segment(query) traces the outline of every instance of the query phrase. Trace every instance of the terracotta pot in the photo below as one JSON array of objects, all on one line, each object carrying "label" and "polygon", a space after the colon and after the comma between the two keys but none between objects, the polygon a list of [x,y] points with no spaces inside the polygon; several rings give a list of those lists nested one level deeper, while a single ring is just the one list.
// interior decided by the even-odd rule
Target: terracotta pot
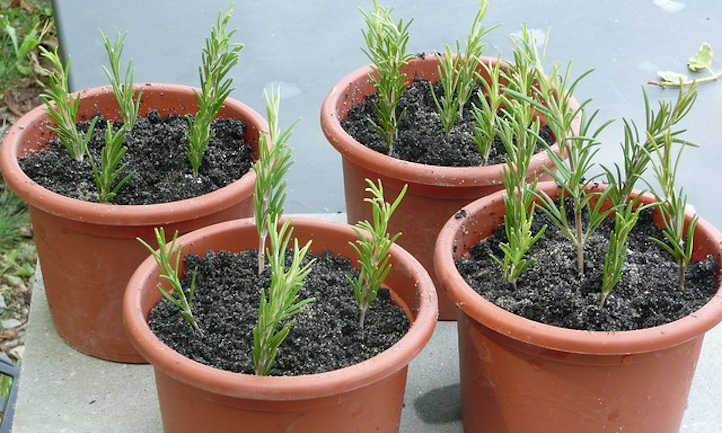
[{"label": "terracotta pot", "polygon": [[[430,278],[424,269],[413,257],[398,246],[391,248],[392,271],[386,281],[394,300],[402,307],[413,322],[407,334],[391,348],[362,363],[325,373],[290,377],[263,377],[229,372],[203,365],[182,356],[161,342],[149,328],[146,317],[161,297],[156,287],[159,279],[157,266],[152,258],[146,259],[129,281],[124,301],[124,322],[134,345],[154,366],[159,400],[165,433],[219,433],[243,431],[268,433],[377,432],[386,433],[398,431],[408,363],[420,352],[431,336],[435,325],[437,313],[436,294]],[[204,254],[209,250],[239,251],[256,248],[258,239],[253,219],[244,219],[214,225],[178,238],[184,254]],[[311,250],[317,254],[327,249],[348,257],[356,257],[347,242],[357,238],[348,225],[304,218],[293,218],[294,235],[302,243],[313,239]]]},{"label": "terracotta pot", "polygon": [[[375,91],[368,77],[372,71],[370,66],[364,66],[342,78],[332,89],[323,102],[321,112],[321,126],[328,140],[342,156],[347,219],[349,223],[371,219],[371,207],[363,201],[365,194],[365,178],[382,179],[387,200],[394,199],[404,184],[408,184],[407,194],[390,222],[389,231],[404,233],[397,242],[416,257],[429,271],[434,281],[433,262],[434,243],[441,228],[450,216],[467,203],[503,188],[502,179],[503,164],[471,167],[448,167],[427,165],[400,160],[369,149],[344,131],[340,122],[347,117],[349,110]],[[404,69],[409,82],[418,77],[438,82],[438,61],[433,54],[413,59]],[[544,151],[532,157],[528,178],[539,175],[544,179],[543,167],[553,168],[553,164]],[[442,293],[438,293],[440,320],[455,320],[454,304]],[[495,64],[497,60],[483,56],[482,61],[488,64]],[[488,75],[480,68],[480,73],[488,80]],[[573,127],[578,131],[578,118]]]},{"label": "terracotta pot", "polygon": [[[18,158],[46,145],[51,136],[48,126],[51,122],[40,105],[17,121],[5,137],[0,155],[0,168],[7,183],[28,205],[34,230],[34,235],[51,313],[57,331],[66,342],[81,352],[104,359],[125,362],[145,362],[132,347],[121,324],[122,300],[123,291],[131,274],[148,255],[147,250],[134,239],[139,236],[154,245],[153,227],[164,226],[167,233],[185,233],[214,223],[251,215],[255,174],[250,171],[232,184],[203,196],[169,203],[148,205],[117,205],[86,202],[59,195],[38,185],[24,174],[18,164]],[[145,84],[140,115],[146,115],[149,109],[156,109],[161,115],[194,113],[198,108],[192,87],[161,84]],[[82,91],[78,119],[86,119],[98,112],[112,120],[119,120],[119,111],[110,86]],[[259,130],[267,131],[267,125],[261,116],[244,104],[229,98],[220,112],[221,117],[243,119],[247,125],[245,140],[255,148]]]},{"label": "terracotta pot", "polygon": [[[468,286],[456,269],[455,261],[481,240],[491,235],[495,227],[502,223],[504,212],[503,191],[476,201],[464,207],[466,218],[450,219],[441,231],[436,245],[435,266],[439,281],[457,307],[463,421],[466,433],[590,433],[595,432],[673,433],[678,432],[704,334],[722,319],[722,292],[718,292],[707,304],[693,314],[665,325],[633,331],[601,332],[565,329],[528,320],[500,308],[483,298]],[[722,258],[722,234],[704,220],[700,220],[695,231],[693,261],[712,254],[719,263]],[[537,186],[553,197],[558,197],[559,189],[554,183],[546,182]],[[651,196],[643,196],[643,202],[653,202]]]}]

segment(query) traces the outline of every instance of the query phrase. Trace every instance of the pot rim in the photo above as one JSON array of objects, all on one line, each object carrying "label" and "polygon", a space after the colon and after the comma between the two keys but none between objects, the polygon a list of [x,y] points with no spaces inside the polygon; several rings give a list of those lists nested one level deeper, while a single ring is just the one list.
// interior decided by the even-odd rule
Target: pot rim
[{"label": "pot rim", "polygon": [[[420,302],[416,318],[405,335],[389,349],[363,362],[339,369],[323,373],[295,376],[258,376],[231,372],[204,365],[183,356],[164,344],[150,329],[141,307],[141,294],[144,284],[157,269],[154,258],[150,256],[142,263],[130,279],[124,298],[123,321],[131,341],[138,351],[157,369],[179,381],[215,393],[236,398],[259,399],[280,401],[319,398],[350,391],[383,379],[403,368],[423,349],[433,333],[438,312],[436,291],[429,275],[416,259],[400,247],[394,244],[389,252],[404,263],[418,282],[417,288]],[[220,236],[229,231],[255,229],[255,222],[252,217],[215,224],[189,233],[178,238],[178,245],[189,245],[201,239],[214,236]],[[292,217],[292,226],[329,230],[337,233],[339,237],[356,237],[350,225],[304,217]]]},{"label": "pot rim", "polygon": [[[651,352],[676,346],[697,337],[715,326],[722,318],[722,285],[717,281],[718,288],[716,294],[700,309],[678,320],[654,327],[627,331],[593,331],[569,329],[541,323],[519,316],[497,306],[480,295],[468,285],[458,271],[452,254],[455,235],[461,230],[465,230],[465,220],[477,216],[489,203],[504,199],[505,189],[470,203],[463,208],[467,217],[458,219],[452,216],[442,228],[436,242],[434,256],[434,268],[443,288],[462,312],[474,320],[499,333],[522,342],[553,350],[592,355],[620,355]],[[722,234],[708,222],[699,218],[695,232],[710,239],[722,250]],[[536,187],[548,193],[559,188],[555,182],[541,182]],[[642,202],[653,202],[654,198],[648,194],[643,194]],[[688,210],[687,219],[691,218],[692,214]]]},{"label": "pot rim", "polygon": [[[368,77],[372,72],[372,66],[368,64],[357,69],[341,78],[332,88],[323,101],[320,114],[320,123],[324,134],[333,147],[346,159],[355,164],[385,175],[394,177],[403,181],[435,186],[461,186],[474,187],[500,184],[505,164],[497,164],[485,166],[459,167],[436,166],[401,160],[375,151],[361,144],[344,130],[336,107],[347,94],[348,90],[358,81]],[[547,150],[543,150],[532,156],[529,173],[542,173],[544,167],[552,167],[552,162],[547,154]],[[425,54],[410,61],[407,66],[411,68],[422,62],[437,61],[435,54]],[[492,57],[482,56],[481,61],[491,65],[504,60]],[[580,116],[573,120],[572,129],[579,130]],[[576,99],[572,98],[572,106],[575,110],[579,106]],[[556,143],[551,147],[554,152],[560,152]]]},{"label": "pot rim", "polygon": [[[247,196],[252,193],[256,176],[252,169],[230,184],[204,195],[171,202],[146,205],[123,205],[95,203],[67,197],[44,188],[32,180],[23,172],[18,163],[18,148],[24,139],[25,129],[36,123],[51,122],[47,116],[45,106],[41,104],[23,116],[11,127],[3,141],[0,151],[0,171],[13,191],[29,205],[60,217],[82,222],[109,225],[137,226],[142,225],[157,225],[195,219],[232,205],[236,197]],[[268,128],[266,121],[250,107],[232,98],[228,97],[224,102],[224,107],[261,131],[267,134]],[[146,92],[157,92],[194,94],[195,88],[186,85],[158,83],[143,83],[133,86]],[[72,95],[81,95],[81,105],[83,99],[113,92],[111,85],[80,90]]]}]

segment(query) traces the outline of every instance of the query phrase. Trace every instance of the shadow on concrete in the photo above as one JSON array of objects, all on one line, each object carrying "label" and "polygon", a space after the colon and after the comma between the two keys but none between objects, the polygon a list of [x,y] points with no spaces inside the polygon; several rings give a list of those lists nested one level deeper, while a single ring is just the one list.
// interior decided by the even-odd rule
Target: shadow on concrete
[{"label": "shadow on concrete", "polygon": [[458,383],[444,387],[433,389],[415,399],[414,405],[417,415],[425,422],[431,424],[440,424],[452,422],[461,419],[460,394],[460,385]]}]

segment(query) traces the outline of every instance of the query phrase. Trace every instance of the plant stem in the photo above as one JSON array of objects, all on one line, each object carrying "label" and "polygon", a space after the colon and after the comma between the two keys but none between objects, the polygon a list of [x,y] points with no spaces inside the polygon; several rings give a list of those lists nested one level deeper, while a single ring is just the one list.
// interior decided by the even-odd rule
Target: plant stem
[{"label": "plant stem", "polygon": [[582,223],[581,206],[575,203],[575,208],[574,210],[575,216],[577,256],[577,262],[578,272],[580,276],[584,276],[584,240],[583,236]]},{"label": "plant stem", "polygon": [[681,291],[686,291],[685,279],[686,273],[686,269],[687,265],[686,261],[683,259],[679,261],[679,287]]},{"label": "plant stem", "polygon": [[267,234],[265,232],[260,234],[259,233],[258,254],[258,258],[257,262],[258,268],[258,275],[261,275],[265,267],[265,246]]},{"label": "plant stem", "polygon": [[359,325],[360,329],[362,330],[364,329],[364,325],[366,313],[368,306],[363,306],[360,308]]},{"label": "plant stem", "polygon": [[691,85],[694,83],[701,83],[705,82],[714,81],[722,77],[722,71],[721,71],[709,76],[697,79],[675,82],[661,81],[651,80],[646,83],[650,85],[655,85],[663,88],[668,87],[681,87]]}]

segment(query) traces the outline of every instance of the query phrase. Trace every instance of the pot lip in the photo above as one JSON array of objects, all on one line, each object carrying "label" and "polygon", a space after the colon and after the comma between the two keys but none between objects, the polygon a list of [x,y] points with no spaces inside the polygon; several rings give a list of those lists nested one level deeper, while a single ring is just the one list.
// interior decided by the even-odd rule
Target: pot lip
[{"label": "pot lip", "polygon": [[[131,341],[138,351],[157,369],[181,382],[212,392],[236,398],[275,400],[297,400],[318,398],[350,391],[383,379],[403,368],[423,349],[433,333],[438,313],[436,291],[429,275],[416,259],[398,245],[393,245],[390,252],[407,264],[418,283],[417,287],[420,304],[416,319],[403,337],[390,348],[372,358],[357,364],[328,372],[301,376],[259,376],[230,372],[204,365],[181,355],[160,341],[149,328],[141,308],[141,287],[157,267],[153,257],[148,257],[139,267],[130,279],[124,296],[123,321]],[[252,217],[215,224],[192,232],[178,238],[179,245],[189,245],[198,240],[211,236],[219,236],[231,230],[255,230],[255,222]],[[340,236],[355,236],[350,225],[304,217],[292,217],[292,226],[335,231]]]},{"label": "pot lip", "polygon": [[[502,190],[471,203],[463,208],[467,218],[456,219],[452,216],[443,227],[437,239],[434,255],[434,269],[448,295],[467,316],[498,333],[522,342],[553,350],[592,355],[620,355],[651,352],[676,346],[697,337],[715,326],[722,318],[722,286],[719,282],[716,294],[700,309],[680,319],[663,325],[631,331],[592,331],[568,329],[541,323],[516,315],[497,306],[474,291],[457,271],[452,254],[455,234],[464,228],[464,220],[477,214],[491,202],[503,199],[506,191]],[[700,218],[695,229],[710,239],[719,247],[722,243],[722,234],[708,222]],[[540,182],[537,187],[548,192],[558,188],[555,182]],[[645,193],[643,200],[654,201],[651,195]]]},{"label": "pot lip", "polygon": [[[346,75],[335,84],[325,98],[321,106],[320,121],[323,132],[329,142],[348,161],[376,172],[385,174],[407,182],[435,186],[477,187],[500,184],[505,164],[496,164],[487,166],[459,167],[436,166],[401,160],[375,151],[361,144],[343,129],[336,107],[354,82],[362,79],[372,73],[372,66],[368,64],[357,69]],[[547,150],[542,150],[533,156],[530,163],[530,173],[542,173],[544,167],[552,167],[552,162],[547,154]],[[410,61],[410,67],[422,62],[436,61],[435,54],[424,54]],[[492,57],[482,56],[481,61],[491,64],[504,60]],[[573,129],[578,131],[580,119],[578,116],[573,122]],[[574,97],[571,104],[575,110],[579,105]],[[553,152],[560,152],[556,143],[552,146]]]},{"label": "pot lip", "polygon": [[[198,218],[228,207],[240,197],[251,195],[255,180],[255,174],[252,169],[235,181],[221,188],[203,195],[171,202],[146,205],[126,205],[104,204],[80,200],[64,196],[44,188],[32,180],[23,172],[18,163],[18,147],[22,141],[26,127],[46,116],[45,106],[41,104],[23,116],[11,127],[3,141],[0,151],[0,171],[14,192],[29,205],[54,215],[81,222],[109,225],[155,225],[171,223]],[[264,133],[268,131],[267,122],[248,105],[229,97],[224,102],[224,106]],[[145,91],[194,94],[194,87],[176,84],[154,83],[141,83],[134,86]],[[83,98],[94,97],[113,91],[111,85],[80,90],[72,95],[81,95],[81,104]]]}]

